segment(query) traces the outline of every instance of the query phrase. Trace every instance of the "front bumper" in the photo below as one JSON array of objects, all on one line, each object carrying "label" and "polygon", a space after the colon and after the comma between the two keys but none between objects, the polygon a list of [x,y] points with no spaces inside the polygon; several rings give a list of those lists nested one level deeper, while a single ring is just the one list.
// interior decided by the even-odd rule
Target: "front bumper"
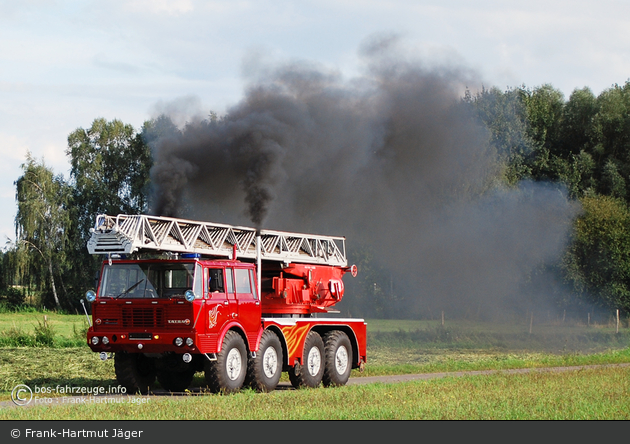
[{"label": "front bumper", "polygon": [[[182,353],[199,353],[197,346],[197,337],[195,333],[189,332],[134,332],[118,331],[96,332],[89,330],[87,336],[87,343],[91,350],[95,352],[122,352],[163,353],[167,352]],[[176,345],[176,338],[182,338],[183,345]],[[192,341],[192,345],[187,345],[186,342],[189,337]],[[99,339],[95,343],[93,342],[95,337]]]}]

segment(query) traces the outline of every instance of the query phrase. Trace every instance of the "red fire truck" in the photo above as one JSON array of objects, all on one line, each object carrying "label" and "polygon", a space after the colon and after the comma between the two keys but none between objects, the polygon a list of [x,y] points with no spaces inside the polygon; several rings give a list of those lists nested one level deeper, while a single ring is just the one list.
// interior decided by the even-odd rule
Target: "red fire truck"
[{"label": "red fire truck", "polygon": [[90,348],[105,360],[113,357],[117,381],[130,392],[148,393],[157,381],[165,389],[175,392],[184,391],[191,383],[195,373],[203,371],[208,388],[214,392],[235,392],[246,386],[261,391],[275,390],[283,370],[287,372],[292,385],[297,388],[346,384],[352,368],[363,369],[366,361],[366,324],[364,320],[335,317],[333,306],[342,299],[344,292],[343,276],[347,273],[356,276],[356,266],[348,266],[345,249],[345,238],[274,231],[147,215],[98,215],[87,246],[90,254],[105,255],[96,291],[90,290],[85,295],[91,303],[91,316],[87,339]]}]

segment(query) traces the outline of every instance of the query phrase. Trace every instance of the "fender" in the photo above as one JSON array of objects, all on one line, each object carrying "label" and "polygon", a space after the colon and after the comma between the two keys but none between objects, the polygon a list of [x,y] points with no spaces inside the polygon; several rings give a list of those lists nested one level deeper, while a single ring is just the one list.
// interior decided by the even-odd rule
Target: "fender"
[{"label": "fender", "polygon": [[[244,330],[240,322],[233,320],[228,323],[223,329],[219,335],[217,341],[217,353],[220,353],[222,348],[222,344],[225,336],[229,330],[235,330],[240,334],[246,337]],[[248,341],[245,341],[245,345],[249,348]]]},{"label": "fender", "polygon": [[219,335],[217,341],[217,353],[221,351],[222,343],[225,336],[229,330],[237,330],[241,335],[245,337],[245,344],[249,351],[257,351],[259,346],[260,340],[264,331],[263,327],[261,326],[256,333],[254,341],[252,335],[248,335],[246,331],[240,322],[236,320],[232,320],[225,326]]}]

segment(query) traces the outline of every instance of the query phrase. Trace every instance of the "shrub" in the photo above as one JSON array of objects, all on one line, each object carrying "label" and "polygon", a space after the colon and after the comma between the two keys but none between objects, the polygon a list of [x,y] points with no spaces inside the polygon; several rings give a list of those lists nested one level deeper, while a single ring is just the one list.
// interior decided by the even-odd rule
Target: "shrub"
[{"label": "shrub", "polygon": [[53,326],[49,324],[46,316],[44,316],[43,321],[38,321],[38,324],[35,328],[35,342],[39,345],[52,347],[54,344],[54,334],[55,334]]},{"label": "shrub", "polygon": [[4,295],[10,307],[17,307],[23,305],[25,301],[25,295],[23,291],[13,287],[9,287],[4,291]]},{"label": "shrub", "polygon": [[33,336],[26,333],[20,328],[14,325],[12,328],[7,331],[2,332],[0,336],[0,343],[2,346],[13,347],[26,347],[35,346],[35,341]]}]

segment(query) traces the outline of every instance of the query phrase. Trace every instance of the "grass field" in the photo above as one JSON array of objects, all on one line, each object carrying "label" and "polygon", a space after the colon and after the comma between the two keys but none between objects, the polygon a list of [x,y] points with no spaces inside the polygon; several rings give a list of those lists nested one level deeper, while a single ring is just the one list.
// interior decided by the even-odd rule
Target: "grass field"
[{"label": "grass field", "polygon": [[[390,384],[375,384],[306,390],[278,390],[272,393],[261,394],[246,390],[231,396],[212,395],[123,397],[115,404],[92,403],[0,408],[0,419],[219,419],[630,419],[630,368],[601,368],[562,373],[498,374]],[[617,331],[614,325],[586,325],[557,322],[541,325],[517,324],[485,324],[460,321],[455,322],[368,320],[368,364],[364,373],[353,372],[353,377],[392,374],[618,363],[630,363],[630,330],[626,327]],[[35,387],[116,387],[112,361],[102,362],[82,341],[85,316],[47,314],[47,323],[55,333],[52,346],[10,346],[7,332],[18,330],[34,336],[44,314],[38,313],[0,314],[0,351],[0,401],[9,401],[12,388],[19,383]],[[203,375],[199,372],[192,384],[204,387]]]},{"label": "grass field", "polygon": [[490,420],[543,420],[554,419],[563,420],[630,419],[628,396],[630,387],[630,369],[600,369],[557,374],[498,375],[451,378],[430,381],[389,384],[375,384],[302,390],[280,390],[265,394],[244,391],[236,395],[222,396],[218,395],[173,397],[168,396],[144,398],[145,402],[123,398],[123,402],[114,404],[87,403],[80,405],[69,403],[50,407],[44,406],[0,409],[0,419],[68,419],[73,420],[168,419],[303,420],[383,420],[400,419],[469,420],[473,419]]}]

